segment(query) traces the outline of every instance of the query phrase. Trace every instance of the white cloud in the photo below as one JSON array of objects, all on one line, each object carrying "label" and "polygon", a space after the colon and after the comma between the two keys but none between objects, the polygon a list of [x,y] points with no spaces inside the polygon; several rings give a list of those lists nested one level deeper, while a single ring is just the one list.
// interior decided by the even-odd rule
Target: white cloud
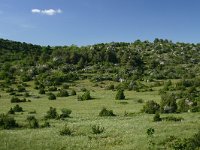
[{"label": "white cloud", "polygon": [[62,10],[60,9],[54,10],[56,9],[46,9],[42,10],[38,9],[33,9],[30,11],[34,14],[40,14],[52,16],[52,15],[61,14],[62,12]]}]

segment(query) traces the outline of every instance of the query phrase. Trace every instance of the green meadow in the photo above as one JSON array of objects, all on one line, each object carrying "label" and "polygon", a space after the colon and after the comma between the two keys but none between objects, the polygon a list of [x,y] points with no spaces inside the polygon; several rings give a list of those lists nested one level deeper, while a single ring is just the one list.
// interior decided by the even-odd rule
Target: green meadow
[{"label": "green meadow", "polygon": [[[124,93],[126,97],[125,100],[115,100],[116,90],[105,90],[106,81],[100,83],[94,86],[94,84],[88,80],[81,80],[73,83],[68,90],[70,94],[71,89],[75,89],[77,93],[75,96],[59,97],[55,100],[48,100],[48,96],[38,94],[38,90],[33,89],[33,82],[27,82],[27,90],[31,96],[27,98],[32,102],[17,103],[23,108],[24,112],[15,113],[15,115],[10,115],[15,118],[17,123],[21,125],[22,127],[14,129],[4,130],[0,130],[0,150],[25,150],[29,149],[36,150],[82,150],[80,149],[89,150],[125,150],[140,150],[149,149],[149,138],[146,132],[148,128],[153,128],[155,132],[152,139],[157,145],[152,147],[155,149],[166,149],[161,143],[168,137],[173,136],[185,138],[190,137],[197,132],[200,126],[200,113],[184,113],[174,114],[174,116],[181,117],[184,119],[178,122],[169,121],[153,122],[153,114],[142,113],[141,110],[146,101],[153,100],[159,103],[161,99],[158,90],[163,87],[154,87],[152,91],[144,92],[128,91],[126,89]],[[50,119],[48,120],[51,126],[48,128],[42,128],[32,129],[23,127],[27,124],[26,118],[30,115],[34,115],[41,125],[45,122],[44,117],[51,106],[56,109],[59,114],[62,108],[67,108],[73,111],[72,112],[69,118],[62,119]],[[11,107],[15,107],[16,103],[10,103],[11,96],[1,89],[0,106],[0,113],[7,113]],[[84,94],[81,90],[83,87],[89,90],[92,98],[91,100],[82,101],[78,101],[76,96]],[[113,111],[116,116],[110,117],[100,117],[99,113],[103,107]],[[103,134],[93,134],[92,129],[93,125],[97,125],[104,128]],[[73,134],[65,136],[60,135],[60,130],[67,125]],[[162,118],[171,114],[161,114]],[[29,114],[31,111],[35,111],[35,114]],[[142,102],[137,101],[142,98]],[[58,92],[52,92],[56,94]]]}]

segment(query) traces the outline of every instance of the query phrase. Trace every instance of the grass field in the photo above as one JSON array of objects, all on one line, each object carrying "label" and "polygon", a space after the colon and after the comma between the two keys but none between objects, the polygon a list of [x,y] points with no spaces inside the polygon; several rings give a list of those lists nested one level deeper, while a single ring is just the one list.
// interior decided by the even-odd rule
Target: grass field
[{"label": "grass field", "polygon": [[[38,150],[63,150],[67,149],[72,150],[131,150],[140,150],[148,149],[148,138],[146,132],[147,128],[154,128],[155,130],[154,139],[157,144],[161,142],[168,137],[172,135],[179,137],[189,137],[198,131],[200,124],[200,113],[188,113],[174,114],[174,116],[179,116],[184,118],[184,120],[180,122],[168,122],[164,121],[160,122],[153,122],[153,115],[140,113],[144,103],[138,103],[137,100],[142,98],[144,101],[153,100],[159,102],[160,98],[157,88],[153,88],[153,92],[143,92],[125,91],[126,100],[120,101],[115,99],[116,91],[106,90],[99,86],[95,86],[87,80],[76,82],[68,91],[73,88],[78,92],[76,96],[71,96],[63,98],[59,97],[55,100],[50,101],[46,95],[39,95],[37,90],[33,89],[33,82],[27,83],[29,86],[27,89],[32,96],[27,98],[32,102],[20,103],[18,104],[24,109],[24,113],[18,113],[13,116],[20,125],[26,125],[26,118],[29,114],[27,113],[31,111],[36,111],[35,117],[39,120],[39,124],[44,123],[44,117],[49,109],[49,107],[56,107],[58,114],[62,108],[67,108],[72,110],[71,117],[64,120],[50,120],[51,128],[45,128],[33,129],[23,128],[8,130],[0,130],[0,150],[25,150],[29,149]],[[0,104],[0,113],[7,113],[9,109],[15,105],[15,103],[10,103],[11,96],[4,91],[1,91]],[[83,94],[80,89],[83,87],[88,88],[93,99],[86,101],[78,101],[77,96]],[[118,116],[112,117],[99,117],[98,114],[103,107],[113,110],[113,112]],[[73,134],[70,136],[61,136],[59,132],[64,126],[66,124],[73,130]],[[105,131],[101,134],[96,135],[92,133],[92,125],[97,125],[104,127]],[[127,116],[124,116],[125,113],[131,114]],[[38,98],[34,97],[36,96],[41,96]],[[163,115],[160,116],[167,116],[167,114]]]}]

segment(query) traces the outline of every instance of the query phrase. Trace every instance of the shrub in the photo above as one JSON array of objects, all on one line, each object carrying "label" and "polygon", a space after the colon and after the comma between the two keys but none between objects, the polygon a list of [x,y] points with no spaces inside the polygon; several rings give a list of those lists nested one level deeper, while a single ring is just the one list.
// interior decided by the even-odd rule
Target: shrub
[{"label": "shrub", "polygon": [[144,102],[143,99],[138,99],[137,102],[139,103],[143,103]]},{"label": "shrub", "polygon": [[85,88],[81,88],[81,91],[84,92],[89,91]]},{"label": "shrub", "polygon": [[18,88],[17,91],[20,92],[25,92],[26,91],[25,87],[24,87],[20,85],[16,88]]},{"label": "shrub", "polygon": [[66,90],[60,90],[60,92],[56,95],[59,97],[65,97],[69,96],[68,91]]},{"label": "shrub", "polygon": [[24,92],[24,97],[30,97],[30,95],[27,91],[25,94]]},{"label": "shrub", "polygon": [[118,90],[118,91],[115,98],[117,100],[124,100],[125,98],[124,91],[122,90]]},{"label": "shrub", "polygon": [[178,121],[182,121],[184,119],[181,117],[176,117],[172,116],[169,116],[162,118],[162,120],[169,121],[176,121],[174,122]]},{"label": "shrub", "polygon": [[154,114],[159,111],[160,107],[161,106],[152,100],[151,101],[147,101],[145,105],[143,107],[142,112],[144,112],[150,114]]},{"label": "shrub", "polygon": [[81,96],[78,96],[78,100],[81,101],[90,100],[91,98],[90,93],[91,92],[87,91]]},{"label": "shrub", "polygon": [[58,112],[57,114],[56,108],[50,107],[51,108],[47,111],[47,115],[44,117],[47,119],[56,119],[58,116]]},{"label": "shrub", "polygon": [[45,94],[45,91],[42,87],[39,91],[39,94]]},{"label": "shrub", "polygon": [[105,89],[108,90],[114,90],[115,88],[113,84],[108,85]]},{"label": "shrub", "polygon": [[160,119],[160,114],[157,112],[156,112],[153,118],[153,121],[156,122],[163,120],[162,119],[161,117]]},{"label": "shrub", "polygon": [[11,99],[11,103],[18,103],[22,101],[17,97],[12,97]]},{"label": "shrub", "polygon": [[76,95],[76,91],[73,89],[71,92],[72,97],[74,95]]},{"label": "shrub", "polygon": [[37,119],[33,116],[27,116],[27,119],[25,119],[29,122],[28,123],[29,128],[39,128],[39,124]]},{"label": "shrub", "polygon": [[8,111],[8,114],[15,114],[15,110],[14,112],[13,108],[9,108],[11,109]]},{"label": "shrub", "polygon": [[19,126],[16,122],[16,120],[12,117],[7,116],[9,115],[0,114],[0,127],[4,129],[8,129],[15,128]]},{"label": "shrub", "polygon": [[15,103],[26,102],[26,99],[24,98],[20,100],[18,97],[12,97],[11,99],[11,103]]},{"label": "shrub", "polygon": [[60,131],[60,135],[65,136],[65,135],[69,136],[72,135],[72,131],[66,124],[63,129]]},{"label": "shrub", "polygon": [[103,107],[99,114],[99,116],[116,116],[113,112],[112,110],[107,110],[104,106],[104,109]]},{"label": "shrub", "polygon": [[155,129],[153,128],[148,128],[146,132],[148,136],[151,136],[149,137],[153,136],[154,132],[155,134]]},{"label": "shrub", "polygon": [[56,96],[52,93],[47,94],[49,95],[48,98],[50,100],[56,100]]},{"label": "shrub", "polygon": [[13,109],[14,112],[23,112],[23,108],[22,107],[21,108],[18,104],[14,106]]},{"label": "shrub", "polygon": [[63,89],[69,89],[69,85],[67,84],[63,84],[62,88],[63,86]]},{"label": "shrub", "polygon": [[41,125],[41,128],[50,127],[51,126],[49,122],[45,121],[44,124]]},{"label": "shrub", "polygon": [[180,99],[182,100],[178,101],[178,112],[187,112],[189,110],[189,106],[186,102],[185,99]]},{"label": "shrub", "polygon": [[60,118],[65,118],[70,116],[68,115],[70,115],[72,111],[70,109],[64,108],[62,110],[61,108],[62,115],[61,113]]},{"label": "shrub", "polygon": [[99,125],[94,125],[93,127],[92,125],[92,130],[93,134],[100,134],[104,132],[104,127],[100,127]]},{"label": "shrub", "polygon": [[177,111],[177,105],[175,97],[175,95],[173,94],[168,95],[170,94],[165,94],[161,96],[161,112],[166,113],[173,113]]},{"label": "shrub", "polygon": [[57,88],[54,86],[50,87],[49,86],[48,91],[57,91]]}]

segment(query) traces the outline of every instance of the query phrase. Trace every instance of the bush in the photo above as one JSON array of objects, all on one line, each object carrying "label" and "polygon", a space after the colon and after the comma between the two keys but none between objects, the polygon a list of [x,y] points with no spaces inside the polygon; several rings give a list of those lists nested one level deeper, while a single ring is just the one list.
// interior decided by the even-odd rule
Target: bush
[{"label": "bush", "polygon": [[109,85],[104,89],[109,90],[114,90],[115,88],[113,84]]},{"label": "bush", "polygon": [[68,91],[66,90],[60,90],[60,92],[56,95],[59,97],[65,97],[69,96]]},{"label": "bush", "polygon": [[20,92],[25,92],[26,91],[25,87],[24,87],[20,85],[16,88],[18,88],[17,91]]},{"label": "bush", "polygon": [[27,102],[25,98],[21,100],[17,97],[12,97],[11,99],[11,103],[18,103],[23,102]]},{"label": "bush", "polygon": [[57,91],[57,88],[54,86],[50,87],[49,86],[48,91]]},{"label": "bush", "polygon": [[125,98],[124,91],[122,90],[118,90],[118,91],[115,98],[117,100],[124,100]]},{"label": "bush", "polygon": [[16,122],[16,120],[12,117],[7,116],[9,115],[0,114],[0,127],[4,129],[8,129],[15,128],[19,126]]},{"label": "bush", "polygon": [[104,132],[104,127],[100,127],[99,125],[94,125],[93,127],[92,125],[92,130],[93,134],[99,134]]},{"label": "bush", "polygon": [[182,100],[178,101],[178,112],[187,112],[189,110],[189,106],[186,102],[185,99],[180,99]]},{"label": "bush", "polygon": [[81,91],[84,92],[89,91],[85,88],[81,88]]},{"label": "bush", "polygon": [[39,128],[39,124],[37,119],[33,116],[28,116],[26,120],[28,121],[28,124],[29,128]]},{"label": "bush", "polygon": [[66,124],[63,129],[60,131],[60,135],[64,136],[65,135],[69,136],[72,135],[72,131]]},{"label": "bush", "polygon": [[47,94],[49,95],[48,98],[50,100],[56,100],[56,96],[52,93]]},{"label": "bush", "polygon": [[162,118],[162,120],[169,121],[176,121],[174,122],[178,121],[182,121],[184,119],[181,117],[176,117],[172,116],[169,116]]},{"label": "bush", "polygon": [[50,107],[51,108],[47,111],[47,115],[44,117],[47,119],[56,119],[58,116],[58,112],[57,114],[56,108]]},{"label": "bush", "polygon": [[143,107],[142,112],[144,112],[150,114],[154,114],[159,111],[160,107],[161,106],[152,100],[151,101],[147,101],[145,105]]},{"label": "bush", "polygon": [[8,114],[15,114],[15,110],[14,112],[13,108],[9,108],[11,109],[8,111]]},{"label": "bush", "polygon": [[162,121],[162,118],[160,118],[160,114],[157,112],[156,112],[153,118],[154,123],[155,122]]},{"label": "bush", "polygon": [[145,101],[142,99],[138,99],[137,102],[139,103],[143,103]]},{"label": "bush", "polygon": [[44,124],[41,125],[41,128],[50,127],[51,126],[49,122],[45,121]]},{"label": "bush", "polygon": [[177,111],[177,106],[176,99],[174,94],[169,94],[171,95],[167,94],[165,94],[161,96],[161,112],[164,113],[173,113]]},{"label": "bush", "polygon": [[81,96],[78,96],[78,100],[81,101],[90,100],[91,98],[90,93],[91,92],[87,91]]},{"label": "bush", "polygon": [[104,109],[103,107],[99,114],[99,116],[116,116],[113,112],[112,110],[107,110],[104,106]]},{"label": "bush", "polygon": [[63,84],[62,88],[63,86],[63,89],[69,89],[69,85],[67,84]]},{"label": "bush", "polygon": [[39,94],[45,94],[45,91],[42,87],[39,91]]},{"label": "bush", "polygon": [[13,109],[14,112],[23,112],[23,108],[22,107],[21,108],[18,104],[14,106]]},{"label": "bush", "polygon": [[11,99],[11,103],[18,103],[22,101],[17,97],[12,97]]},{"label": "bush", "polygon": [[74,90],[72,90],[71,93],[72,97],[74,95],[76,95],[76,91]]},{"label": "bush", "polygon": [[62,110],[61,108],[62,115],[61,113],[60,118],[65,118],[70,116],[68,115],[70,115],[72,111],[70,109],[64,108]]}]

